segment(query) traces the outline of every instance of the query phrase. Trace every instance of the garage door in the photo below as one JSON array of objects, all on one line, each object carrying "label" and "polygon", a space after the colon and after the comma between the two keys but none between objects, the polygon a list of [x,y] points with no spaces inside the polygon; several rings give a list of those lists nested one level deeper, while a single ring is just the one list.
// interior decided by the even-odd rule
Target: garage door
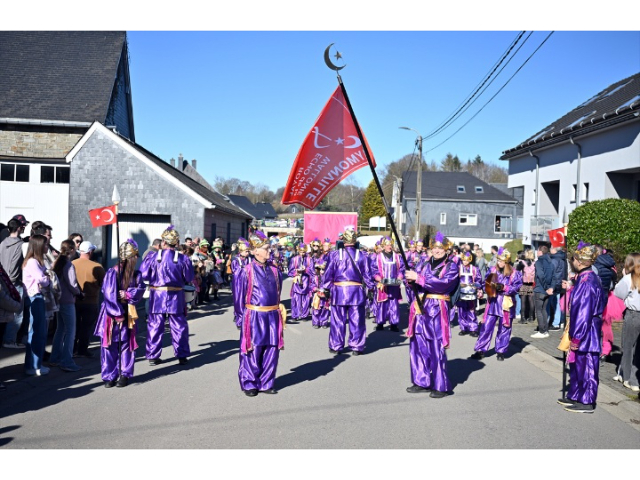
[{"label": "garage door", "polygon": [[[161,234],[171,222],[171,215],[128,214],[119,214],[120,244],[129,238],[133,238],[138,243],[140,255],[139,264],[143,253],[156,238],[160,238]],[[109,266],[114,266],[117,253],[116,239],[112,238],[111,245],[112,245]],[[114,238],[116,236],[115,229],[112,229]]]}]

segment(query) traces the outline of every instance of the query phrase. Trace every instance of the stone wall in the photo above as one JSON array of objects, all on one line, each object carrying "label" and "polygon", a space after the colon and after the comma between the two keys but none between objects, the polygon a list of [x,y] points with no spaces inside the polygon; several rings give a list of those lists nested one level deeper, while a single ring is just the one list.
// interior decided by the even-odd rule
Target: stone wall
[{"label": "stone wall", "polygon": [[82,132],[72,133],[63,131],[59,132],[29,131],[28,127],[21,130],[6,129],[4,127],[0,131],[0,155],[23,157],[48,158],[63,158],[72,149],[82,136]]}]

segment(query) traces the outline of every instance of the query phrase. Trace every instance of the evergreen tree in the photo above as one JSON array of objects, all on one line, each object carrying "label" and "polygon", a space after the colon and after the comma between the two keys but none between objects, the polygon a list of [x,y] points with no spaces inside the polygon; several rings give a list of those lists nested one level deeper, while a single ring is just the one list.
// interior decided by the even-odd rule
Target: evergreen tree
[{"label": "evergreen tree", "polygon": [[386,211],[378,190],[374,180],[371,180],[363,196],[360,218],[361,224],[368,226],[370,218],[377,216],[386,216]]}]

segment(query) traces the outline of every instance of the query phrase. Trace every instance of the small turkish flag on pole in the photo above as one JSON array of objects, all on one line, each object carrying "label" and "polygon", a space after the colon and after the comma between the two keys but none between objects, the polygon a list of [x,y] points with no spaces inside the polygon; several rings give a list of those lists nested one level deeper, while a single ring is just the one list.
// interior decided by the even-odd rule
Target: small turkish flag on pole
[{"label": "small turkish flag on pole", "polygon": [[552,247],[560,247],[565,246],[566,242],[566,227],[560,227],[560,228],[548,231],[548,233]]},{"label": "small turkish flag on pole", "polygon": [[[286,185],[282,200],[283,205],[297,203],[311,209],[315,208],[333,187],[356,170],[369,165],[352,116],[340,86],[338,86],[325,106],[313,127],[306,137],[295,160]],[[363,136],[368,151],[371,152],[368,142]],[[376,161],[371,158],[374,168]]]},{"label": "small turkish flag on pole", "polygon": [[116,205],[111,205],[113,206],[109,206],[90,210],[89,212],[91,223],[94,228],[107,225],[114,224],[117,222]]}]

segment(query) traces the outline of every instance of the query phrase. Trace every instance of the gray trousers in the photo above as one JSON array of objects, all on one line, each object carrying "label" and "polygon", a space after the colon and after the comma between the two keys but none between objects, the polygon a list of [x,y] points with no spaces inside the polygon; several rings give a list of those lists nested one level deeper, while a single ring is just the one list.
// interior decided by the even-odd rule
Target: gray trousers
[{"label": "gray trousers", "polygon": [[640,359],[639,343],[640,337],[640,312],[627,309],[624,314],[622,334],[622,357],[620,365],[619,373],[622,377],[624,381],[629,381],[629,384],[637,386],[640,384],[638,374]]},{"label": "gray trousers", "polygon": [[550,295],[534,292],[534,296],[535,310],[538,326],[538,330],[540,333],[544,333],[548,331],[549,324],[548,322],[547,305],[551,297]]}]

